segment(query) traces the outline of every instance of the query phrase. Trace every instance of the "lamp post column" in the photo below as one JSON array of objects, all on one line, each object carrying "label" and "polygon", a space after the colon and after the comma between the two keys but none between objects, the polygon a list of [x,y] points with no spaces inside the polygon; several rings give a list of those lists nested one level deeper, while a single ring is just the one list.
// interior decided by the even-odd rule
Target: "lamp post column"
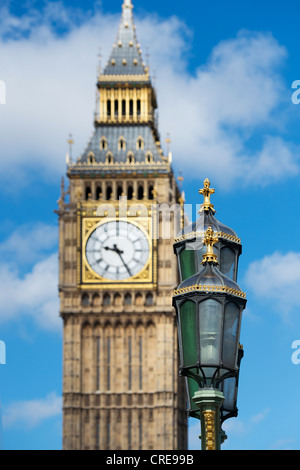
[{"label": "lamp post column", "polygon": [[220,410],[221,406],[224,401],[224,396],[221,391],[211,388],[204,388],[196,392],[193,398],[194,403],[200,411],[201,417],[201,436],[202,450],[221,450],[221,437],[220,414]]}]

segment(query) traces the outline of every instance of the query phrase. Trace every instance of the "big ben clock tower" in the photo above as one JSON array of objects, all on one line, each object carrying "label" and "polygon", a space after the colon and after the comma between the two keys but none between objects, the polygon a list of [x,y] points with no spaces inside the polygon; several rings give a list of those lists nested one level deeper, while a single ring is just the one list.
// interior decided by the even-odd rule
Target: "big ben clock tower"
[{"label": "big ben clock tower", "polygon": [[187,448],[187,430],[184,385],[178,375],[176,316],[172,306],[172,291],[178,285],[176,260],[172,250],[174,237],[178,231],[181,214],[176,210],[181,197],[173,173],[169,157],[165,157],[161,147],[156,121],[156,95],[136,37],[131,0],[125,0],[117,38],[107,65],[97,78],[98,102],[93,135],[86,149],[76,161],[69,159],[67,167],[69,187],[66,192],[62,183],[62,193],[59,202],[59,289],[64,332],[63,373],[63,449],[68,450],[82,449],[131,450],[174,450]]}]

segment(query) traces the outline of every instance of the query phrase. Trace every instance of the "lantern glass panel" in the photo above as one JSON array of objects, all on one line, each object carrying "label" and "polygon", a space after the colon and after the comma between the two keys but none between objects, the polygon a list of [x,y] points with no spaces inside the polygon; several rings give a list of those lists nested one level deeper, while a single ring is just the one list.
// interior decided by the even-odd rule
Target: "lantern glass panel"
[{"label": "lantern glass panel", "polygon": [[223,404],[223,408],[228,411],[233,412],[235,411],[236,403],[236,385],[237,379],[234,377],[230,377],[226,379],[222,382],[221,390],[222,389],[225,399]]},{"label": "lantern glass panel", "polygon": [[221,337],[222,319],[222,306],[217,300],[209,299],[199,303],[199,324],[200,346],[200,363],[203,365],[211,365],[209,364],[218,365],[220,362]]},{"label": "lantern glass panel", "polygon": [[234,251],[230,248],[229,247],[225,247],[221,249],[220,260],[220,271],[226,276],[233,280],[235,280],[235,255]]},{"label": "lantern glass panel", "polygon": [[[196,418],[200,419],[200,412],[193,400],[193,398],[195,395],[195,393],[199,390],[199,386],[195,380],[191,378],[186,378],[186,385],[188,397],[188,403],[189,411],[193,411],[193,417],[198,417]],[[198,371],[196,369],[192,371],[195,373]]]},{"label": "lantern glass panel", "polygon": [[181,344],[181,358],[183,367],[185,367],[197,364],[197,353],[198,349],[197,344],[197,329],[196,322],[197,324],[196,311],[196,305],[193,301],[187,300],[180,307],[180,322]]},{"label": "lantern glass panel", "polygon": [[185,249],[179,254],[180,260],[180,265],[181,275],[182,281],[187,279],[195,274],[196,272],[195,253],[193,249]]},{"label": "lantern glass panel", "polygon": [[223,352],[222,356],[224,365],[230,368],[236,368],[237,348],[237,344],[239,328],[240,308],[233,302],[228,302],[225,306],[224,334],[223,343]]}]

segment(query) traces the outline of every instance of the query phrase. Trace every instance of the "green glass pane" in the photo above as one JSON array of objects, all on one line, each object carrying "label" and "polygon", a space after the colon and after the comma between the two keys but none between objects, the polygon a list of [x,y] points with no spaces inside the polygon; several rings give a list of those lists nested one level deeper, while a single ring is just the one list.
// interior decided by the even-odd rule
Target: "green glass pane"
[{"label": "green glass pane", "polygon": [[185,280],[197,273],[196,272],[195,255],[195,254],[194,250],[190,249],[184,249],[180,254],[180,265],[182,280]]},{"label": "green glass pane", "polygon": [[196,304],[189,300],[180,306],[180,319],[181,337],[183,353],[183,367],[191,366],[197,364],[197,329],[196,308]]},{"label": "green glass pane", "polygon": [[195,380],[190,378],[187,379],[188,392],[189,396],[190,404],[191,409],[193,410],[197,409],[197,408],[193,400],[193,396],[194,397],[196,392],[199,390],[199,386]]}]

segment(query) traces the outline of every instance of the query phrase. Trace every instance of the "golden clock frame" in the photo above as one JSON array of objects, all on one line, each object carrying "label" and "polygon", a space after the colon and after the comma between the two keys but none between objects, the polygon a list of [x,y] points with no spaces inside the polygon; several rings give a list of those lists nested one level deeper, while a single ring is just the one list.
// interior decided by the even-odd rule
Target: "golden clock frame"
[{"label": "golden clock frame", "polygon": [[[138,209],[139,205],[137,203],[128,205],[127,211],[127,215],[114,204],[115,208],[115,212],[113,216],[106,215],[103,217],[97,216],[97,210],[92,202],[86,202],[84,203],[78,203],[77,216],[77,286],[83,289],[98,289],[102,286],[110,290],[122,289],[139,286],[140,288],[155,289],[157,285],[157,226],[156,211],[148,204],[143,204],[140,211]],[[127,279],[115,281],[103,278],[99,275],[90,267],[86,258],[86,245],[90,235],[96,228],[111,221],[125,221],[136,226],[143,232],[147,239],[149,244],[149,256],[145,265],[139,273],[132,277]],[[136,206],[136,213],[131,208]]]}]

